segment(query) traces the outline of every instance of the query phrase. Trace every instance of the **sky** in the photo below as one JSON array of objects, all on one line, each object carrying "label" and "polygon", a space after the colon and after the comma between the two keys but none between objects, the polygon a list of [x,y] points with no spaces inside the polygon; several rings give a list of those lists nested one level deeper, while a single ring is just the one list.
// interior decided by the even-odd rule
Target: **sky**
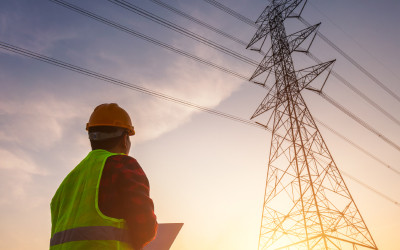
[{"label": "sky", "polygon": [[[156,214],[160,223],[183,222],[183,227],[171,249],[175,250],[226,249],[257,249],[257,245],[271,136],[269,131],[223,118],[112,84],[0,49],[0,228],[0,249],[44,249],[48,247],[51,227],[49,202],[61,181],[90,151],[85,125],[94,107],[101,103],[116,102],[131,115],[136,130],[130,153],[141,165],[149,178]],[[0,41],[16,46],[146,88],[242,118],[249,119],[267,93],[265,89],[120,31],[46,0],[2,0],[0,4]],[[369,0],[309,0],[302,16],[312,24],[322,22],[319,31],[354,59],[395,93],[400,96],[399,50],[400,38],[399,21],[400,2],[396,0],[373,1]],[[363,217],[379,249],[398,249],[398,233],[400,229],[400,206],[391,201],[400,201],[400,176],[340,138],[324,127],[319,127],[323,136]],[[180,49],[246,76],[251,76],[256,67],[245,63],[190,39],[104,0],[88,1],[68,0],[74,4]],[[313,116],[336,130],[399,172],[400,152],[364,128],[314,93],[304,90],[303,95]],[[400,103],[390,96],[333,49],[317,37],[310,51],[324,61],[337,58],[334,70],[397,119],[400,120]],[[332,75],[323,89],[326,93],[396,144],[400,145],[399,126],[352,92]],[[255,29],[201,0],[162,0],[167,3],[205,22],[247,42],[253,37]],[[257,61],[263,60],[261,55],[170,12],[147,0],[130,1],[136,5]],[[269,2],[260,0],[220,0],[221,3],[255,21]],[[304,55],[294,55],[296,69],[314,64]],[[294,32],[304,26],[297,20],[286,21],[288,32]],[[266,123],[268,116],[262,116],[255,121]],[[355,178],[378,192],[372,191],[353,179]]]}]

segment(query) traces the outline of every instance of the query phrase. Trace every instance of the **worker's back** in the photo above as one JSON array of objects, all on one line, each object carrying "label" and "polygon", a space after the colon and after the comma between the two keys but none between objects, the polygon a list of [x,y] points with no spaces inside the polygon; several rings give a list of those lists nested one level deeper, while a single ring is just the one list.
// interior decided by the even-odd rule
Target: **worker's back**
[{"label": "worker's back", "polygon": [[98,197],[100,181],[105,162],[109,156],[116,155],[105,150],[98,149],[91,151],[85,159],[77,166],[70,173],[64,180],[58,189],[51,202],[52,219],[51,242],[51,249],[132,249],[124,242],[125,226],[125,220],[113,218],[104,215],[100,210],[98,204]]}]

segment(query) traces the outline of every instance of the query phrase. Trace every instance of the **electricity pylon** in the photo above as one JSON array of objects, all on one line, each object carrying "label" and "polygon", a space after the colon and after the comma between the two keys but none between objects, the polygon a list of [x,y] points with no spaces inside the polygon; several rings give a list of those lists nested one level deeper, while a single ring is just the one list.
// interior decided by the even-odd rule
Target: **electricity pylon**
[{"label": "electricity pylon", "polygon": [[[258,116],[272,109],[272,114],[268,123],[273,122],[273,129],[267,174],[267,178],[259,239],[258,249],[378,249],[340,173],[300,92],[305,88],[315,91],[320,91],[308,85],[324,71],[328,71],[332,67],[334,60],[297,71],[295,71],[291,54],[295,51],[301,51],[300,46],[308,38],[312,38],[311,44],[314,39],[319,24],[312,26],[288,36],[285,29],[284,20],[290,17],[299,17],[307,1],[301,0],[272,0],[270,5],[265,9],[256,22],[260,26],[248,46],[255,50],[260,50],[269,34],[272,46],[252,76],[251,80],[264,74],[275,76],[275,83],[251,118]],[[254,45],[262,43],[260,47],[255,49]],[[300,11],[297,15],[293,14],[296,10]]]}]

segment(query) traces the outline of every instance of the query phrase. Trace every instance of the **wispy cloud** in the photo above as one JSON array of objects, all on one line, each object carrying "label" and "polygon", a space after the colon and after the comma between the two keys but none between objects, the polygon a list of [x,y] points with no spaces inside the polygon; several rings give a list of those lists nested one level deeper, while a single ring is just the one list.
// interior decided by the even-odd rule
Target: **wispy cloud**
[{"label": "wispy cloud", "polygon": [[0,115],[3,121],[0,125],[1,130],[0,137],[0,141],[9,143],[13,143],[28,149],[46,148],[50,147],[58,140],[62,137],[63,125],[66,120],[71,119],[79,115],[76,108],[62,101],[58,101],[55,95],[41,91],[40,93],[17,100],[13,98],[7,98],[5,95],[0,102]]},{"label": "wispy cloud", "polygon": [[[152,79],[148,80],[151,84],[144,84],[145,86],[149,85],[153,89],[159,92],[202,106],[212,108],[216,107],[219,103],[231,95],[240,85],[238,81],[234,82],[227,82],[225,76],[219,72],[210,70],[196,63],[183,59],[179,59],[168,65],[162,78]],[[143,105],[132,107],[133,113],[139,116],[138,125],[144,128],[145,139],[153,139],[182,125],[190,120],[192,116],[199,112],[199,110],[188,108],[178,104],[165,101],[158,101],[158,99],[147,99]]]},{"label": "wispy cloud", "polygon": [[[37,167],[35,163],[30,156],[19,150],[15,152],[11,152],[11,151],[4,148],[0,148],[0,191],[2,194],[0,198],[0,206],[6,205],[10,205],[21,202],[21,204],[27,201],[28,195],[27,197],[27,192],[28,186],[32,180],[32,175],[43,175],[47,173],[44,170]],[[30,203],[25,203],[27,206]]]}]

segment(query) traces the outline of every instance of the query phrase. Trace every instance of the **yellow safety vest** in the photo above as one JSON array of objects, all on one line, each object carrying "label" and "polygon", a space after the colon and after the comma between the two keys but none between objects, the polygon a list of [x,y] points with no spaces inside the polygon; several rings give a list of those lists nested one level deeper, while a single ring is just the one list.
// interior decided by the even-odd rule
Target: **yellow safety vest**
[{"label": "yellow safety vest", "polygon": [[117,154],[102,150],[93,150],[88,154],[86,158],[77,165],[68,175],[61,184],[55,194],[51,202],[51,209],[52,225],[50,245],[50,250],[71,249],[83,249],[87,250],[92,249],[114,249],[123,250],[127,249],[132,250],[126,240],[125,220],[108,217],[101,212],[98,205],[98,195],[100,182],[105,162],[108,157]]}]

